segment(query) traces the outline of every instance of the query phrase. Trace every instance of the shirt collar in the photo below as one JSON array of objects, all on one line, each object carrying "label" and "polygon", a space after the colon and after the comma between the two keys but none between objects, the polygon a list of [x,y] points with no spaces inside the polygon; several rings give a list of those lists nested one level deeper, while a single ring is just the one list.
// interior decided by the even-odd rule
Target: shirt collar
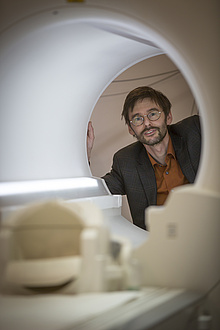
[{"label": "shirt collar", "polygon": [[[172,142],[171,138],[169,137],[168,147],[167,149],[167,153],[166,158],[169,155],[175,159],[176,159],[175,153]],[[157,165],[155,164],[159,165],[158,164],[160,165],[147,150],[147,153],[151,162],[152,166]]]},{"label": "shirt collar", "polygon": [[175,153],[172,142],[171,138],[169,136],[169,139],[167,151],[167,155],[171,155],[175,160],[176,158]]}]

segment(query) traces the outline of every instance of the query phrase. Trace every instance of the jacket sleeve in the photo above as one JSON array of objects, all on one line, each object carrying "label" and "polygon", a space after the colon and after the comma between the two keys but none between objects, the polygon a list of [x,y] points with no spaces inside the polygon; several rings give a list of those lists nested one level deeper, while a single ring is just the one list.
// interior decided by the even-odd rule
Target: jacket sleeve
[{"label": "jacket sleeve", "polygon": [[116,154],[115,154],[113,158],[113,162],[111,171],[104,176],[102,177],[105,181],[109,189],[112,194],[123,195],[127,194],[125,192],[125,190],[124,183],[120,168],[120,163]]}]

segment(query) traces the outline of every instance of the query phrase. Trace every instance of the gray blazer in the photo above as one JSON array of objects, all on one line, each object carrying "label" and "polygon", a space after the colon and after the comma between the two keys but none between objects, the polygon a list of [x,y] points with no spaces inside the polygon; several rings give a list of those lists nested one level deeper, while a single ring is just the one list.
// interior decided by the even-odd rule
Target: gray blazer
[{"label": "gray blazer", "polygon": [[[103,177],[108,187],[112,194],[127,195],[129,205],[134,224],[144,229],[146,229],[144,218],[144,212],[147,207],[151,205],[156,205],[157,197],[157,190],[155,173],[143,144],[138,141],[123,148],[116,153],[113,158],[112,170]],[[176,156],[183,173],[189,182],[194,183],[199,164],[201,148],[201,134],[199,118],[198,116],[191,116],[175,124],[168,126],[169,133],[172,141]]]}]

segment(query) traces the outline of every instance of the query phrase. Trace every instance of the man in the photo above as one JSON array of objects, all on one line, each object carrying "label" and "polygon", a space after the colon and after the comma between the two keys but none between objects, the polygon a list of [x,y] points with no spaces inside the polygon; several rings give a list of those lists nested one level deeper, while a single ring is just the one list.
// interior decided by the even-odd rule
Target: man
[{"label": "man", "polygon": [[[145,86],[136,88],[127,95],[124,105],[122,114],[128,127],[129,133],[137,138],[138,141],[127,146],[116,153],[113,158],[112,170],[103,177],[108,187],[112,194],[116,194],[127,195],[129,205],[134,224],[146,230],[144,217],[145,209],[151,205],[163,205],[170,191],[175,187],[194,182],[199,165],[201,146],[201,136],[200,125],[198,116],[193,116],[185,119],[178,123],[171,125],[172,119],[171,104],[167,97],[160,92]],[[89,160],[94,139],[94,133],[90,122],[89,124],[87,144],[88,152]]]}]

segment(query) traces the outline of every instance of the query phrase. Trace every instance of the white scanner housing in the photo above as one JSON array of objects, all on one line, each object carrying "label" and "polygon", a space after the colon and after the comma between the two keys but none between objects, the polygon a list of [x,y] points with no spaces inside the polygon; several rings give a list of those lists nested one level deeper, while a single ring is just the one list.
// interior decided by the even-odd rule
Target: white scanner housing
[{"label": "white scanner housing", "polygon": [[[76,329],[135,329],[183,329],[188,324],[188,329],[205,324],[217,330],[220,324],[219,315],[220,239],[220,187],[219,172],[220,150],[218,143],[220,139],[219,84],[219,9],[218,0],[193,2],[159,1],[89,1],[78,4],[55,0],[35,2],[31,4],[24,0],[10,4],[2,0],[5,17],[1,18],[0,93],[0,155],[1,259],[1,280],[10,257],[7,243],[10,237],[7,227],[15,213],[35,203],[51,199],[61,199],[65,205],[80,202],[91,202],[102,211],[111,235],[126,236],[134,246],[128,255],[142,274],[138,291],[95,294],[87,296],[41,295],[37,298],[31,295],[21,296],[15,292],[6,293],[2,282],[0,300],[0,327],[7,329],[63,329],[69,327]],[[167,54],[182,72],[194,95],[200,111],[203,140],[200,167],[195,184],[173,190],[164,207],[150,207],[145,213],[150,229],[149,235],[130,224],[120,214],[121,201],[119,196],[112,196],[101,179],[92,178],[86,155],[86,135],[88,121],[95,105],[102,93],[115,77],[137,62],[163,53]],[[76,310],[75,319],[71,310],[61,308],[71,303]],[[47,304],[53,306],[54,314],[47,310]],[[29,311],[33,316],[30,321],[25,316]]]}]

